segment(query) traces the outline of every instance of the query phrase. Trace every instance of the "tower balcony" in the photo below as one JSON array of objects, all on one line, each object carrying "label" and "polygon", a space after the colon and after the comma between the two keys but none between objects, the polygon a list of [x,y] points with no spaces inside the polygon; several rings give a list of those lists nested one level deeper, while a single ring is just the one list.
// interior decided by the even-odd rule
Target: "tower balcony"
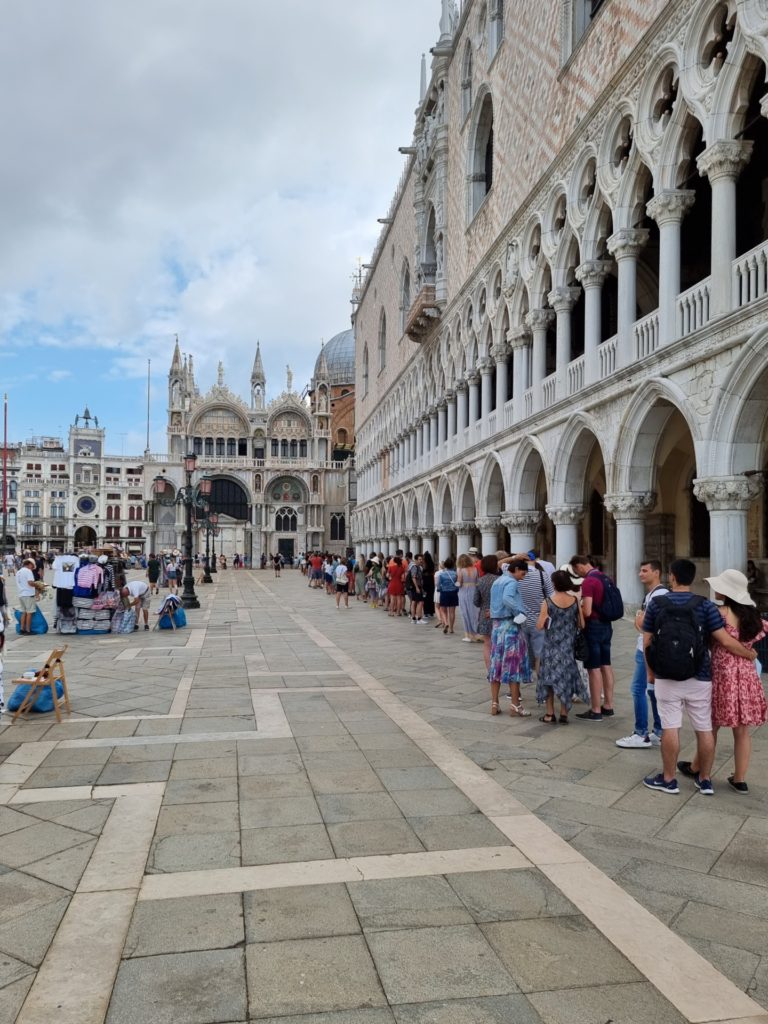
[{"label": "tower balcony", "polygon": [[434,283],[427,283],[421,289],[416,296],[408,312],[405,328],[405,334],[415,342],[421,342],[438,321],[442,313],[436,302],[436,293]]}]

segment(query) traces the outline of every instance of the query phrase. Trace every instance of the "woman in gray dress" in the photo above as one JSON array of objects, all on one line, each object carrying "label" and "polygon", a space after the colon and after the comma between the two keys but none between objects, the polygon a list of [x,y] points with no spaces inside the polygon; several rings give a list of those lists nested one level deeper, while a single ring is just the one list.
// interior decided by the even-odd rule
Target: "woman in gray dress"
[{"label": "woman in gray dress", "polygon": [[580,694],[581,682],[579,668],[574,656],[574,642],[577,629],[585,626],[578,599],[571,594],[572,582],[568,573],[558,570],[552,574],[551,581],[555,590],[552,596],[542,602],[536,628],[545,630],[545,636],[540,669],[536,689],[537,702],[546,706],[546,713],[538,719],[545,724],[555,724],[557,720],[554,705],[555,699],[559,700],[560,709],[559,721],[565,725],[568,721],[568,714],[575,696]]}]

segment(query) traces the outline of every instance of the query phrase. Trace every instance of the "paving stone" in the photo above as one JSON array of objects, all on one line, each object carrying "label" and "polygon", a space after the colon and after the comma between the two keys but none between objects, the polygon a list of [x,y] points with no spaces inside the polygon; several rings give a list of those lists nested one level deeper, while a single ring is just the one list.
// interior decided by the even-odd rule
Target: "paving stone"
[{"label": "paving stone", "polygon": [[677,897],[629,884],[622,880],[620,884],[624,890],[666,925],[670,927],[687,902],[684,898]]},{"label": "paving stone", "polygon": [[83,764],[60,767],[50,767],[39,768],[27,779],[22,788],[29,789],[93,785],[97,780],[102,770],[101,763],[94,764]]},{"label": "paving stone", "polygon": [[266,943],[285,940],[357,934],[361,931],[357,915],[344,885],[314,885],[310,886],[284,888],[245,893],[243,898],[247,943]]},{"label": "paving stone", "polygon": [[25,963],[4,952],[0,952],[0,990],[5,986],[12,984],[33,973],[34,968],[27,963]]},{"label": "paving stone", "polygon": [[744,823],[746,817],[727,813],[712,806],[714,801],[705,804],[700,800],[688,802],[657,834],[658,838],[678,843],[685,844],[689,847],[702,847],[723,852]]},{"label": "paving stone", "polygon": [[308,772],[329,772],[333,771],[346,773],[351,776],[356,773],[373,774],[366,758],[361,751],[330,751],[319,753],[303,753],[302,757],[305,768]]},{"label": "paving stone", "polygon": [[475,921],[481,923],[517,920],[577,914],[576,909],[544,875],[534,870],[505,870],[499,871],[460,873],[446,876],[447,884],[457,893]]},{"label": "paving stone", "polygon": [[[650,1021],[666,1024],[685,1024],[685,1018],[648,983],[638,983],[582,987],[577,994],[570,988],[530,994],[528,998],[544,1024],[614,1024],[646,1024]],[[552,980],[556,982],[557,966],[553,965],[552,972],[555,976]]]},{"label": "paving stone", "polygon": [[475,806],[458,788],[453,787],[449,789],[419,789],[394,791],[391,796],[407,818],[447,815],[452,816],[470,814],[477,810]]},{"label": "paving stone", "polygon": [[392,1004],[506,994],[519,989],[477,927],[473,926],[445,926],[447,927],[368,932],[366,937],[388,999]]},{"label": "paving stone", "polygon": [[92,764],[97,765],[104,765],[112,753],[112,748],[91,746],[82,748],[66,749],[58,749],[53,751],[46,757],[41,766],[45,769],[57,767],[67,767]]},{"label": "paving stone", "polygon": [[202,740],[195,743],[180,743],[175,746],[173,756],[174,762],[189,760],[199,760],[216,759],[233,755],[237,755],[238,749],[237,740],[218,740],[210,741]]},{"label": "paving stone", "polygon": [[187,1024],[210,1024],[215,1021],[234,1021],[247,1016],[244,959],[242,950],[210,950],[123,960],[119,968],[106,1021],[110,1024]]},{"label": "paving stone", "polygon": [[69,904],[69,895],[30,911],[21,916],[0,925],[0,978],[5,977],[2,967],[2,961],[8,955],[18,958],[26,964],[38,967],[44,958],[58,926]]},{"label": "paving stone", "polygon": [[201,734],[256,731],[256,723],[252,714],[248,716],[216,717],[185,717],[180,730],[180,734]]},{"label": "paving stone", "polygon": [[242,862],[243,866],[276,863],[283,863],[327,859],[333,859],[334,851],[325,828],[322,824],[244,829],[241,834],[242,850]]},{"label": "paving stone", "polygon": [[297,746],[302,755],[315,753],[336,752],[356,752],[360,749],[354,739],[348,735],[342,736],[309,736],[297,738]]},{"label": "paving stone", "polygon": [[60,804],[60,809],[65,812],[52,819],[57,823],[96,836],[100,835],[105,823],[111,812],[114,804],[114,800],[99,800],[81,808],[73,808],[70,813],[67,802]]},{"label": "paving stone", "polygon": [[748,835],[737,835],[711,870],[713,874],[741,881],[765,886],[768,882],[768,847],[763,837]]},{"label": "paving stone", "polygon": [[22,811],[5,806],[0,806],[0,836],[4,836],[8,834],[30,826],[35,823],[35,818],[30,816]]},{"label": "paving stone", "polygon": [[260,1019],[274,1015],[279,1017],[363,1008],[385,1007],[386,1000],[365,942],[361,936],[336,936],[247,945],[246,950],[248,989],[250,996],[249,1010],[252,1018]]},{"label": "paving stone", "polygon": [[33,862],[24,866],[24,872],[71,891],[75,890],[89,861],[96,843],[96,839],[91,839],[79,845]]},{"label": "paving stone", "polygon": [[238,786],[236,777],[201,780],[185,780],[169,781],[166,786],[163,801],[163,805],[234,801],[238,800]]},{"label": "paving stone", "polygon": [[435,767],[408,767],[404,766],[395,768],[379,768],[377,774],[386,788],[391,791],[410,791],[442,789],[450,789],[455,790],[454,784],[447,778],[441,770]]},{"label": "paving stone", "polygon": [[0,860],[8,867],[20,867],[61,851],[81,844],[90,838],[87,834],[69,829],[52,822],[40,822],[25,829],[14,832],[4,837],[0,849]]},{"label": "paving stone", "polygon": [[394,818],[381,821],[356,821],[327,824],[327,830],[337,857],[347,857],[422,852],[425,848],[409,824],[403,818]]},{"label": "paving stone", "polygon": [[178,898],[170,900],[144,901],[137,903],[131,922],[123,953],[123,957],[140,957],[203,950],[232,948],[244,941],[242,898],[238,893],[222,895]]},{"label": "paving stone", "polygon": [[753,995],[755,973],[759,968],[761,957],[742,948],[723,944],[700,938],[685,936],[687,942],[719,971],[728,978],[741,990]]},{"label": "paving stone", "polygon": [[508,839],[484,816],[478,813],[467,814],[409,818],[408,822],[419,839],[427,850],[442,850],[511,845]]},{"label": "paving stone", "polygon": [[368,750],[364,753],[368,761],[374,769],[401,768],[432,767],[432,761],[416,747],[412,749],[378,750]]},{"label": "paving stone", "polygon": [[417,877],[349,883],[347,887],[362,927],[366,930],[397,929],[472,924],[473,920],[456,894],[443,877]]},{"label": "paving stone", "polygon": [[174,751],[178,748],[173,744],[148,743],[150,744],[143,744],[120,746],[115,746],[109,764],[126,764],[147,761],[170,761],[174,756]]},{"label": "paving stone", "polygon": [[171,765],[171,760],[154,760],[131,763],[117,763],[110,761],[103,769],[97,779],[99,785],[110,785],[131,784],[147,782],[165,782],[170,775]]},{"label": "paving stone", "polygon": [[321,823],[322,819],[315,798],[305,797],[250,799],[240,800],[240,820],[242,829],[251,829],[263,827],[314,824]]},{"label": "paving stone", "polygon": [[541,1019],[524,995],[509,994],[502,996],[401,1005],[393,1007],[397,1024],[541,1024]]},{"label": "paving stone", "polygon": [[239,867],[241,863],[240,842],[240,831],[215,831],[207,833],[172,834],[156,838],[153,842],[148,859],[148,873],[158,873],[214,869],[221,868]]},{"label": "paving stone", "polygon": [[716,851],[682,843],[664,841],[665,829],[655,837],[646,839],[608,830],[589,827],[580,831],[573,844],[575,848],[591,859],[595,849],[626,854],[631,858],[641,858],[648,861],[656,861],[661,864],[674,865],[704,872],[708,871],[717,858]]},{"label": "paving stone", "polygon": [[220,802],[222,803],[189,804],[175,805],[162,808],[158,817],[156,832],[157,837],[174,834],[194,834],[217,833],[223,831],[236,831],[239,827],[238,803],[234,802]]},{"label": "paving stone", "polygon": [[212,779],[232,777],[237,777],[237,757],[233,754],[226,757],[189,759],[181,761],[175,759],[172,765],[170,778],[173,782],[177,781],[197,779]]},{"label": "paving stone", "polygon": [[132,736],[137,731],[137,727],[142,723],[127,721],[117,721],[113,722],[97,722],[90,733],[89,738],[103,738]]},{"label": "paving stone", "polygon": [[238,772],[240,776],[279,775],[299,772],[304,773],[304,765],[299,753],[271,754],[251,754],[241,755],[238,760]]},{"label": "paving stone", "polygon": [[506,967],[523,992],[546,991],[556,984],[573,989],[598,985],[640,981],[641,977],[634,967],[592,926],[582,916],[570,916],[521,921],[494,923],[482,925],[482,930]]},{"label": "paving stone", "polygon": [[281,775],[240,776],[238,785],[240,801],[271,798],[313,797],[313,790],[306,776],[300,773]]},{"label": "paving stone", "polygon": [[763,885],[753,885],[710,874],[706,875],[671,866],[660,871],[658,865],[640,860],[636,860],[629,863],[619,876],[620,885],[627,884],[687,899],[765,919],[768,915],[768,889]]},{"label": "paving stone", "polygon": [[[554,798],[540,805],[546,812],[562,820],[573,821],[587,825],[592,825],[632,835],[645,836],[654,835],[664,825],[664,820],[647,815],[627,812],[616,807],[601,808],[584,803]],[[670,803],[671,799],[659,793],[652,794],[648,793],[658,806],[663,799]],[[524,794],[520,794],[521,802]]]},{"label": "paving stone", "polygon": [[345,821],[379,821],[383,819],[400,819],[402,815],[396,804],[388,794],[382,793],[322,795],[316,798],[325,823],[335,823]]},{"label": "paving stone", "polygon": [[33,982],[35,973],[30,969],[29,973],[19,980],[0,989],[0,1020],[10,1022],[15,1020]]},{"label": "paving stone", "polygon": [[[142,736],[177,734],[181,731],[181,720],[174,721],[167,719],[160,721],[154,721],[149,719],[140,722],[135,732],[135,735]],[[163,708],[160,713],[167,713],[168,708]]]},{"label": "paving stone", "polygon": [[312,788],[316,794],[358,793],[383,792],[384,788],[381,781],[375,772],[367,764],[361,769],[328,770],[313,768],[308,768],[308,775]]}]

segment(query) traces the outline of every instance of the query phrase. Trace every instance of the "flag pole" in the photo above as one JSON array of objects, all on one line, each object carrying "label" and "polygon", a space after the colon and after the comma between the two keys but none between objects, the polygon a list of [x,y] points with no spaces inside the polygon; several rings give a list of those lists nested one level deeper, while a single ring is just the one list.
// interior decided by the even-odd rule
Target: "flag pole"
[{"label": "flag pole", "polygon": [[150,377],[151,359],[148,358],[147,362],[148,366],[147,371],[147,422],[146,445],[146,452],[149,453],[150,445]]},{"label": "flag pole", "polygon": [[7,491],[7,430],[8,408],[8,397],[6,392],[3,397],[4,408],[3,425],[2,479],[2,550],[3,554],[7,554],[7,520],[8,522]]}]

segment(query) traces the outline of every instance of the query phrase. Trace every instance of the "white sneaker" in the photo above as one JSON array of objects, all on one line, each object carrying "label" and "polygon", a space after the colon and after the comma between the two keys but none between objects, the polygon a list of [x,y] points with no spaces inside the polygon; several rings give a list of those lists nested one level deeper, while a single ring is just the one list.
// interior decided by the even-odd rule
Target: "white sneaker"
[{"label": "white sneaker", "polygon": [[417,620],[416,620],[418,624],[428,624],[428,619],[423,617]]},{"label": "white sneaker", "polygon": [[643,737],[636,734],[633,734],[619,739],[615,741],[617,746],[623,748],[650,749],[653,745],[648,737]]},{"label": "white sneaker", "polygon": [[657,747],[661,746],[661,737],[654,733],[649,734],[649,739],[652,746]]}]

